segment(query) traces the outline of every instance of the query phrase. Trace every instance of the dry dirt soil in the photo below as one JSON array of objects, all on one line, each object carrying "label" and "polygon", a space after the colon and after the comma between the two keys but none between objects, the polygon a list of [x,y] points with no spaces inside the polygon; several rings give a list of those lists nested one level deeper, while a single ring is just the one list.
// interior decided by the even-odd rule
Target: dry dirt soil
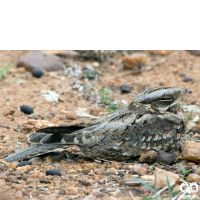
[{"label": "dry dirt soil", "polygon": [[[116,101],[120,106],[127,106],[123,103],[130,101],[133,95],[137,95],[146,89],[159,86],[171,86],[191,90],[192,94],[185,100],[184,105],[200,105],[200,95],[199,91],[200,75],[200,57],[192,55],[190,51],[170,51],[168,55],[153,54],[149,51],[139,51],[147,55],[147,62],[138,73],[133,73],[129,70],[124,70],[121,61],[124,55],[137,52],[137,51],[121,51],[103,55],[101,60],[87,59],[80,56],[66,55],[62,57],[66,64],[66,69],[73,66],[75,62],[84,69],[87,65],[95,68],[99,75],[98,79],[80,79],[82,72],[75,72],[75,75],[65,74],[61,71],[51,72],[45,72],[41,78],[34,78],[30,72],[16,68],[18,59],[30,51],[0,51],[0,68],[10,60],[12,62],[6,78],[0,80],[0,158],[28,147],[27,138],[28,133],[23,128],[25,121],[31,116],[37,116],[39,120],[45,120],[57,125],[66,124],[74,124],[78,122],[95,120],[75,113],[78,110],[96,117],[105,116],[108,105],[101,103],[101,98],[98,94],[98,90],[102,88],[109,89],[108,95],[110,102]],[[1,160],[0,169],[0,199],[114,199],[141,199],[142,195],[146,196],[153,195],[148,188],[140,184],[136,184],[132,187],[124,188],[122,180],[145,175],[153,175],[154,167],[163,168],[170,171],[174,171],[172,166],[165,166],[155,163],[151,165],[150,164],[109,162],[96,160],[85,160],[70,152],[71,159],[66,158],[59,161],[53,162],[51,157],[43,158],[43,162],[35,162],[29,167],[25,166],[23,169],[15,168],[19,162],[15,162],[6,164]],[[50,90],[57,93],[61,93],[58,102],[49,102],[43,96],[43,90]],[[30,115],[25,114],[18,109],[23,105],[28,105],[33,108],[34,113]],[[53,169],[60,171],[63,176],[46,176],[46,170]],[[119,88],[123,84],[129,85],[132,93],[122,94]],[[187,82],[183,81],[184,77],[193,79]],[[196,165],[199,168],[198,164],[193,163],[189,163],[190,166]],[[77,151],[76,147],[71,147],[71,150]],[[163,196],[169,193],[165,190]],[[194,112],[194,116],[199,114]]]}]

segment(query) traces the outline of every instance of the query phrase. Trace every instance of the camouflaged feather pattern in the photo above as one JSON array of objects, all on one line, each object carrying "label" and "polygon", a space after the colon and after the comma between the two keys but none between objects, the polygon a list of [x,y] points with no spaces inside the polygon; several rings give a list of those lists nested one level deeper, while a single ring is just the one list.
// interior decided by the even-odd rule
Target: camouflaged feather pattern
[{"label": "camouflaged feather pattern", "polygon": [[147,90],[141,94],[134,97],[129,104],[127,108],[106,115],[93,122],[90,126],[84,127],[77,126],[49,127],[39,130],[35,133],[31,133],[29,137],[30,142],[36,143],[36,145],[16,153],[4,159],[6,161],[18,160],[21,158],[29,158],[46,153],[59,147],[63,148],[68,145],[78,145],[83,155],[89,158],[100,158],[104,159],[122,161],[144,153],[149,150],[156,150],[179,149],[185,139],[186,129],[187,122],[184,113],[181,109],[180,102],[181,97],[186,93],[191,93],[191,91],[170,87],[159,87]]}]

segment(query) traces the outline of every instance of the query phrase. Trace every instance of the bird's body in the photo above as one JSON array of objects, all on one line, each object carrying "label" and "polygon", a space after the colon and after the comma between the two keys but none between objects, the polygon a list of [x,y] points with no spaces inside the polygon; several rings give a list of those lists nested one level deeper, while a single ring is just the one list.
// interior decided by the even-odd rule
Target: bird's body
[{"label": "bird's body", "polygon": [[129,104],[127,108],[106,115],[100,118],[86,127],[74,126],[49,127],[42,129],[30,134],[29,139],[30,142],[35,143],[35,145],[14,154],[4,159],[6,161],[18,160],[21,158],[28,158],[51,151],[56,148],[63,148],[71,144],[79,146],[84,157],[91,158],[98,158],[121,161],[130,159],[130,158],[144,153],[149,150],[155,150],[180,149],[186,133],[186,126],[187,122],[184,114],[180,107],[180,98],[185,93],[190,93],[190,91],[169,87],[160,87],[156,88],[150,89],[135,97]]}]

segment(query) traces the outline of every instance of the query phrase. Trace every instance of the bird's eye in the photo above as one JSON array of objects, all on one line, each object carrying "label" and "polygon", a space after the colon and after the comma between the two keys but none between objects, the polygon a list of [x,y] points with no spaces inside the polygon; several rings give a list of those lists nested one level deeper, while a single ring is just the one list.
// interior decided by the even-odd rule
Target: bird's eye
[{"label": "bird's eye", "polygon": [[171,101],[173,99],[170,97],[161,97],[160,100],[163,101]]}]

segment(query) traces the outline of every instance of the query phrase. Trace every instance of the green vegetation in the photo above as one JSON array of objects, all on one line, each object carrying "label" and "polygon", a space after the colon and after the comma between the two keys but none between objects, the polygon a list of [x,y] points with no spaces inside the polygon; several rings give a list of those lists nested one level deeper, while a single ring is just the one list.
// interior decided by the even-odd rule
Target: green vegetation
[{"label": "green vegetation", "polygon": [[101,103],[105,104],[109,104],[110,103],[109,90],[110,89],[106,89],[102,88],[98,90],[98,94],[100,95],[101,99]]},{"label": "green vegetation", "polygon": [[108,112],[116,111],[119,110],[119,106],[116,102],[112,102],[108,107],[106,110]]},{"label": "green vegetation", "polygon": [[98,73],[95,71],[94,71],[87,70],[83,71],[83,78],[94,79],[97,77],[98,77]]},{"label": "green vegetation", "polygon": [[186,117],[188,121],[191,120],[192,120],[193,116],[193,110],[191,110],[190,115],[189,113]]},{"label": "green vegetation", "polygon": [[158,200],[162,200],[167,198],[168,199],[172,200],[174,198],[172,197],[178,194],[178,191],[174,191],[173,193],[169,182],[168,176],[166,175],[167,184],[169,195],[168,195],[164,197],[160,197],[160,194],[159,197],[157,192],[156,194],[156,192],[152,187],[152,186],[147,183],[146,182],[142,180],[137,178],[133,178],[133,179],[138,181],[147,187],[154,195],[151,197],[147,197],[143,196],[142,199],[143,200],[154,200],[152,199]]},{"label": "green vegetation", "polygon": [[8,69],[9,69],[11,62],[10,60],[9,62],[4,65],[4,66],[0,68],[0,79],[1,81],[2,77],[6,77]]},{"label": "green vegetation", "polygon": [[98,90],[98,93],[101,98],[101,103],[104,104],[109,105],[107,109],[105,110],[108,112],[116,111],[120,109],[118,104],[115,102],[110,102],[109,91],[109,89],[106,89],[102,88]]},{"label": "green vegetation", "polygon": [[183,178],[184,180],[188,174],[192,169],[188,170],[185,170],[184,166],[182,165],[181,164],[181,169],[183,173],[183,175],[181,174],[178,175]]}]

